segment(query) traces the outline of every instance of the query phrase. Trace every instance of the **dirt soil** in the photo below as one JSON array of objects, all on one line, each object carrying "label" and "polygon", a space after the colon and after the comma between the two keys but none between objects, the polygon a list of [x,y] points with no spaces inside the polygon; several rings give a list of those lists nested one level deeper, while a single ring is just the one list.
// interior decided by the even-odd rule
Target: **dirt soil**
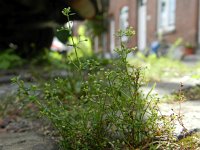
[{"label": "dirt soil", "polygon": [[26,119],[21,116],[18,116],[18,114],[14,114],[4,117],[0,118],[0,150],[59,150],[58,146],[54,140],[49,135],[51,134],[49,129],[51,128],[47,125],[43,126],[45,121],[41,119],[37,119],[31,120],[26,118]]},{"label": "dirt soil", "polygon": [[7,133],[9,132],[0,133],[0,150],[58,150],[58,148],[54,142],[48,138],[34,132],[32,132],[28,131],[30,132],[14,133]]},{"label": "dirt soil", "polygon": [[[47,127],[43,126],[43,120],[39,119],[31,120],[20,115],[20,110],[19,112],[16,105],[16,108],[14,108],[10,111],[5,110],[5,116],[3,116],[1,112],[0,115],[0,150],[58,150],[58,144],[56,144],[55,140],[50,137],[49,134],[51,134]],[[17,74],[11,75],[13,73],[7,74],[0,72],[0,100],[1,104],[4,103],[8,95],[8,94],[12,94],[17,90],[17,86],[10,83],[10,79],[16,75]],[[15,106],[15,102],[13,102],[11,98],[7,104],[10,104],[10,102],[12,107]],[[29,77],[31,76],[27,75],[27,79],[31,78]]]}]

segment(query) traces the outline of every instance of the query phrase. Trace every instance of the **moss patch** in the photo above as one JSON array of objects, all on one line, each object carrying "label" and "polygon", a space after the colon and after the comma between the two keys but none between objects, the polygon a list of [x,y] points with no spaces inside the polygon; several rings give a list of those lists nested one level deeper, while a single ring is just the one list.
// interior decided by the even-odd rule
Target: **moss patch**
[{"label": "moss patch", "polygon": [[192,136],[187,136],[187,137],[182,139],[179,141],[178,142],[179,145],[181,145],[182,149],[187,150],[188,149],[189,150],[193,149],[192,150],[194,149],[195,150],[199,148],[200,146],[200,132],[196,133],[191,135]]}]

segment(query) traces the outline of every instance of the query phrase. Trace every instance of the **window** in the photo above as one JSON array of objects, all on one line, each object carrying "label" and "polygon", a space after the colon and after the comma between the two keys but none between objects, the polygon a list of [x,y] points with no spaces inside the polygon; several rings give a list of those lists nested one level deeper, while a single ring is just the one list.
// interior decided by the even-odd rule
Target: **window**
[{"label": "window", "polygon": [[[120,18],[119,18],[120,20],[119,25],[120,23],[120,28],[121,30],[125,30],[129,25],[128,19],[129,17],[129,10],[128,6],[124,6],[124,8],[123,6],[120,12]],[[122,38],[123,43],[124,42],[128,40],[129,39],[125,36],[123,37]]]},{"label": "window", "polygon": [[111,18],[110,21],[110,51],[113,52],[114,52],[115,46],[115,36],[114,38],[115,32],[115,23],[114,18]]},{"label": "window", "polygon": [[158,11],[158,31],[161,32],[169,32],[174,30],[175,28],[175,19],[176,13],[175,15],[176,9],[176,0],[159,0]]}]

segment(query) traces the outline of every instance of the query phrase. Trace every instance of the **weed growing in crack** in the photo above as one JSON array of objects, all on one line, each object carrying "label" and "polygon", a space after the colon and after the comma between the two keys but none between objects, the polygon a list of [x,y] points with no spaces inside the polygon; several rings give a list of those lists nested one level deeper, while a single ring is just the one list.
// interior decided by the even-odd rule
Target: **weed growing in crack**
[{"label": "weed growing in crack", "polygon": [[[173,132],[174,128],[173,123],[174,116],[167,117],[159,115],[157,103],[157,99],[149,94],[145,95],[141,92],[141,87],[144,77],[142,72],[142,68],[131,66],[127,61],[127,56],[133,49],[126,48],[126,43],[122,42],[122,37],[126,36],[129,37],[133,36],[135,33],[131,27],[124,31],[119,31],[116,35],[120,40],[120,47],[116,49],[116,51],[120,58],[111,62],[108,66],[102,67],[99,62],[92,59],[84,61],[78,57],[77,51],[77,43],[72,44],[76,54],[76,61],[68,61],[74,66],[66,76],[66,78],[57,78],[44,84],[39,86],[31,85],[30,87],[26,87],[23,81],[16,78],[12,80],[19,86],[18,94],[21,97],[28,100],[28,102],[35,103],[39,109],[42,116],[49,119],[60,137],[60,144],[61,148],[66,149],[131,149],[139,148],[140,149],[157,149],[162,148],[169,149],[175,147]],[[63,10],[63,14],[69,19],[70,13],[70,9],[68,8]],[[71,30],[70,26],[65,30]],[[70,36],[73,42],[72,33]]]}]

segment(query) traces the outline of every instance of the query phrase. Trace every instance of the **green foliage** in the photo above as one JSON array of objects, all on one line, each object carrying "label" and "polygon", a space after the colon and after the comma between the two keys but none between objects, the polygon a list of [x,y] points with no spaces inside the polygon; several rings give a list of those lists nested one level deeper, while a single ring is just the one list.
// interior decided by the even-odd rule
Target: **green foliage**
[{"label": "green foliage", "polygon": [[21,66],[23,64],[23,60],[18,56],[15,54],[14,54],[12,49],[9,49],[2,52],[0,52],[0,69],[9,69],[14,67]]},{"label": "green foliage", "polygon": [[91,20],[87,20],[85,24],[86,26],[87,35],[89,35],[93,37],[101,35],[101,34],[107,30],[107,29],[105,21],[105,17],[104,19],[103,15],[99,15],[94,18],[96,19]]},{"label": "green foliage", "polygon": [[183,44],[183,39],[181,38],[179,38],[170,46],[169,51],[167,55],[169,58],[173,58],[174,51],[175,51],[177,47],[181,46],[182,42]]},{"label": "green foliage", "polygon": [[192,78],[196,79],[200,79],[200,62],[198,62],[192,69],[192,76],[191,74]]},{"label": "green foliage", "polygon": [[[70,46],[71,45],[75,44],[76,45],[76,49],[78,58],[84,57],[88,57],[93,55],[93,53],[91,45],[91,40],[86,38],[84,35],[80,35],[79,37],[73,37],[73,42],[72,39],[69,39]],[[73,60],[77,58],[76,55],[74,48],[73,47],[71,51],[69,51],[68,56],[69,56],[71,60]]]},{"label": "green foliage", "polygon": [[137,53],[137,57],[133,59],[134,58],[127,60],[132,64],[142,66],[147,68],[145,73],[146,77],[150,80],[159,80],[163,78],[176,77],[178,77],[190,72],[190,69],[185,65],[179,61],[167,57],[163,57],[157,58],[156,55],[150,55],[146,57],[141,53]]},{"label": "green foliage", "polygon": [[185,149],[198,150],[200,146],[200,133],[198,132],[199,133],[195,133],[187,137],[182,139],[178,142],[181,146],[181,147]]},{"label": "green foliage", "polygon": [[198,85],[191,87],[189,87],[183,90],[184,95],[187,100],[199,100],[200,98],[200,85],[196,84]]},{"label": "green foliage", "polygon": [[12,106],[16,106],[18,102],[19,101],[15,100],[15,98],[16,92],[15,95],[13,91],[8,94],[3,94],[2,98],[1,96],[0,111],[0,117],[5,117],[8,113],[9,112],[13,111],[13,109],[16,109]]},{"label": "green foliage", "polygon": [[50,70],[51,68],[64,69],[66,68],[65,60],[63,55],[58,52],[52,51],[48,50],[50,49],[45,49],[44,53],[43,55],[39,55],[33,59],[32,59],[30,64],[31,64],[34,69],[35,66],[46,67],[45,70]]},{"label": "green foliage", "polygon": [[57,34],[55,34],[58,39],[63,43],[66,43],[68,41],[69,31],[63,30],[57,30],[59,31],[55,33]]},{"label": "green foliage", "polygon": [[[131,66],[127,61],[127,56],[133,49],[126,48],[126,43],[121,42],[121,47],[116,49],[116,51],[120,58],[110,62],[106,67],[102,67],[101,63],[93,59],[87,59],[79,58],[77,52],[77,43],[74,42],[73,36],[71,36],[76,58],[72,61],[68,59],[68,73],[65,79],[57,78],[44,84],[36,86],[37,85],[25,86],[23,81],[18,78],[14,78],[13,81],[19,86],[18,94],[24,101],[22,102],[33,103],[39,108],[41,116],[49,119],[60,137],[60,144],[63,149],[132,149],[136,148],[143,149],[147,148],[152,149],[164,148],[169,149],[174,147],[173,143],[175,139],[173,135],[174,128],[174,124],[171,123],[175,117],[174,115],[169,117],[159,116],[156,98],[150,95],[151,90],[147,95],[142,94],[141,87],[143,83],[143,73],[140,67]],[[134,33],[130,27],[125,31],[118,32],[117,35],[120,39],[124,36],[132,37]],[[69,16],[68,8],[64,13],[68,18]]]},{"label": "green foliage", "polygon": [[186,48],[194,48],[195,47],[192,43],[188,42],[186,42],[185,45]]}]

